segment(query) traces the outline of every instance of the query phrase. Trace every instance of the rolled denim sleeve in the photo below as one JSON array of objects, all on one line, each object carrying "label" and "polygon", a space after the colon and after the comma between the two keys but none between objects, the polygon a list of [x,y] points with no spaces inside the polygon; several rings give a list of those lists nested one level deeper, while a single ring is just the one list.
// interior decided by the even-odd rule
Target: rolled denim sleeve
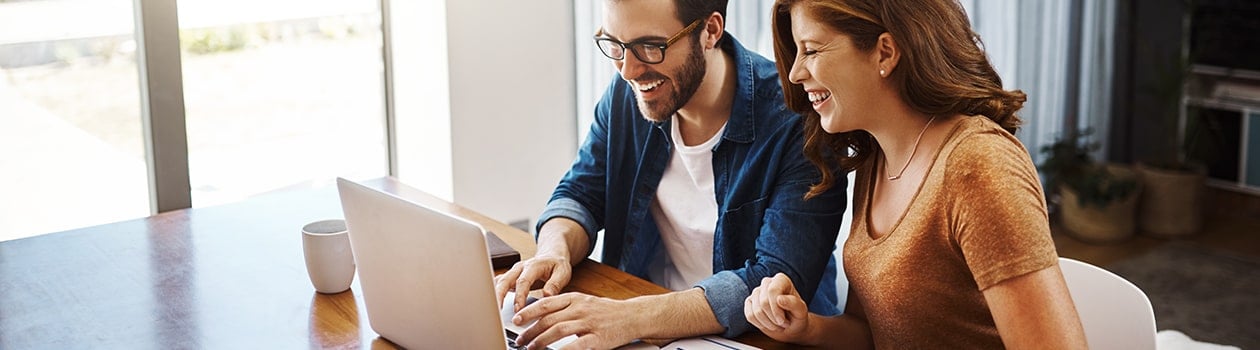
[{"label": "rolled denim sleeve", "polygon": [[726,328],[725,337],[735,337],[749,329],[750,324],[746,321],[743,308],[744,300],[751,294],[751,289],[740,276],[731,271],[722,271],[697,283],[696,287],[702,288],[710,307],[720,324]]},{"label": "rolled denim sleeve", "polygon": [[577,201],[570,198],[560,197],[549,202],[538,220],[536,231],[540,230],[542,225],[549,220],[553,218],[560,217],[571,219],[575,221],[581,225],[587,234],[590,244],[587,251],[588,257],[592,250],[597,239],[596,234],[599,230],[599,224],[585,207]]}]

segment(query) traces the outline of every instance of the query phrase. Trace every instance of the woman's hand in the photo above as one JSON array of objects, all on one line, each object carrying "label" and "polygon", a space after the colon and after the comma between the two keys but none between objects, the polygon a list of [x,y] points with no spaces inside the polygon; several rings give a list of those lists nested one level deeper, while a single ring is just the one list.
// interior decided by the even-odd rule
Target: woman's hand
[{"label": "woman's hand", "polygon": [[780,273],[771,278],[763,278],[761,285],[753,290],[745,302],[745,316],[750,323],[758,328],[766,335],[778,341],[800,344],[804,343],[810,327],[810,319],[807,305],[799,295],[790,279],[784,273]]}]

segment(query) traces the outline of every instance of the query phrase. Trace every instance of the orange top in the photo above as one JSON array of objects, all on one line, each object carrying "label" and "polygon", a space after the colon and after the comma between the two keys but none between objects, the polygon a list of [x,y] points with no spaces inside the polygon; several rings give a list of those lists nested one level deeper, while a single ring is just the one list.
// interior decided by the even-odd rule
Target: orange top
[{"label": "orange top", "polygon": [[1047,211],[1039,179],[1028,153],[1017,139],[986,117],[968,117],[955,126],[936,155],[924,181],[905,213],[886,235],[873,239],[868,229],[870,198],[874,187],[871,179],[877,179],[874,157],[856,170],[853,229],[844,247],[844,266],[855,296],[862,303],[877,348],[1003,348],[1002,343],[982,291],[1005,280],[1043,269],[1057,263],[1057,254],[1050,234]]}]

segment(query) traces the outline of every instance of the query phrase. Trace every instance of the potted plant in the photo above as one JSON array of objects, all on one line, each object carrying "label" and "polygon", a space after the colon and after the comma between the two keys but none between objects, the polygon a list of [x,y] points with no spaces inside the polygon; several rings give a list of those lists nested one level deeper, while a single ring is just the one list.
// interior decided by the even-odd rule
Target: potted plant
[{"label": "potted plant", "polygon": [[1093,161],[1090,152],[1097,149],[1098,145],[1088,141],[1089,129],[1076,133],[1070,133],[1041,148],[1041,152],[1047,156],[1039,167],[1047,178],[1047,192],[1053,191],[1059,194],[1059,217],[1064,226],[1075,236],[1083,241],[1099,243],[1117,242],[1132,236],[1135,231],[1135,216],[1139,194],[1141,189],[1136,173],[1127,166],[1112,164],[1101,165]]}]

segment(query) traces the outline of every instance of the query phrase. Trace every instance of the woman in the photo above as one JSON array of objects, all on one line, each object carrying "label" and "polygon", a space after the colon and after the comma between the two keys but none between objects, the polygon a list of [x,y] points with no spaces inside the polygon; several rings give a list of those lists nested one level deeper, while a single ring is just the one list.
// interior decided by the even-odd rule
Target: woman
[{"label": "woman", "polygon": [[[827,175],[838,165],[844,172],[855,171],[854,224],[844,248],[844,262],[851,288],[845,314],[833,318],[810,314],[785,275],[766,278],[745,302],[746,318],[773,339],[800,344],[864,348],[1085,348],[1084,332],[1062,276],[1051,237],[1042,189],[1026,149],[1012,134],[1021,122],[1015,113],[1027,98],[1021,91],[1003,91],[1000,79],[984,54],[960,4],[951,0],[778,0],[773,11],[776,56],[788,106],[807,117],[805,155]],[[817,194],[836,183],[833,175],[811,188]]]}]

